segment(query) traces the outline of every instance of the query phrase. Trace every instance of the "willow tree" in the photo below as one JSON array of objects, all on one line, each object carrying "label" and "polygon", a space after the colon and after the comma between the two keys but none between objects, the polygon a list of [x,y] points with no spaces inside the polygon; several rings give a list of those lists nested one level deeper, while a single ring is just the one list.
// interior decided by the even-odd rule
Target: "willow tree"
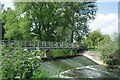
[{"label": "willow tree", "polygon": [[97,9],[95,2],[81,2],[77,3],[61,2],[60,3],[56,2],[53,3],[49,2],[44,2],[40,3],[36,2],[32,2],[26,3],[20,2],[18,3],[14,3],[15,7],[15,9],[14,10],[10,9],[6,11],[3,13],[4,17],[3,18],[5,22],[4,29],[5,27],[5,37],[8,39],[21,39],[25,40],[29,39],[30,40],[34,39],[48,41],[60,41],[58,42],[64,41],[69,42],[73,42],[73,40],[77,41],[81,41],[87,34],[89,30],[87,23],[90,21],[88,20],[94,19]]}]

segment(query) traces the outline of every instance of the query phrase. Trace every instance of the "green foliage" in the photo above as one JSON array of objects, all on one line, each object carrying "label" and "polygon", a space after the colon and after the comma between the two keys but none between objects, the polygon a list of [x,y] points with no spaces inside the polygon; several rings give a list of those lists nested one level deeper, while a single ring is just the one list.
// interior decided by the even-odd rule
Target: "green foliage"
[{"label": "green foliage", "polygon": [[116,66],[120,65],[120,59],[118,50],[115,50],[117,51],[110,53],[112,52],[107,53],[103,52],[101,58],[102,60],[103,58],[103,61],[107,64],[112,66]]},{"label": "green foliage", "polygon": [[46,54],[46,50],[31,50],[31,54],[32,53],[37,57],[38,56],[40,58],[44,58]]},{"label": "green foliage", "polygon": [[116,34],[113,34],[112,40],[109,35],[106,34],[104,35],[98,31],[93,31],[93,33],[92,31],[84,41],[84,44],[87,49],[89,50],[93,49],[91,50],[97,50],[102,52],[102,54],[101,58],[106,64],[111,65],[119,65],[120,63],[120,59],[119,52],[120,52],[118,48],[119,46],[120,36]]},{"label": "green foliage", "polygon": [[[11,45],[7,47],[6,46],[2,46],[0,49],[0,53],[3,55],[1,55],[2,57],[2,61],[1,59],[2,65],[2,70],[1,68],[2,72],[2,79],[6,79],[13,78],[11,79],[15,78],[20,77],[20,79],[29,79],[35,77],[35,78],[44,76],[45,75],[40,72],[42,71],[37,72],[38,68],[39,70],[40,63],[40,59],[37,58],[34,54],[24,50],[22,48],[18,47],[14,47]],[[42,76],[39,76],[40,75]]]},{"label": "green foliage", "polygon": [[99,44],[97,48],[98,48],[98,50],[102,51],[102,53],[101,60],[102,58],[104,62],[109,65],[115,66],[116,64],[116,66],[120,65],[120,59],[119,52],[120,54],[118,47],[119,37],[117,34],[115,38],[114,37],[112,41],[110,38],[106,37],[106,39],[105,39],[101,42]]},{"label": "green foliage", "polygon": [[91,49],[95,49],[98,45],[99,43],[105,39],[105,35],[101,34],[100,31],[97,30],[92,32],[91,33],[90,32],[88,36],[84,41],[84,45],[87,47],[85,48]]},{"label": "green foliage", "polygon": [[2,54],[0,54],[0,80],[2,79],[2,72],[1,68],[2,64]]},{"label": "green foliage", "polygon": [[30,29],[30,25],[31,23],[28,17],[25,16],[24,18],[22,17],[18,17],[18,14],[16,10],[8,9],[8,10],[3,12],[2,15],[3,13],[2,18],[2,19],[5,23],[4,27],[5,31],[5,38],[9,39],[10,40],[14,40],[12,39],[17,40],[21,40],[26,39],[27,40],[31,39],[31,35],[29,34],[30,30],[29,27]]},{"label": "green foliage", "polygon": [[21,2],[23,3],[19,2],[20,3],[15,2],[15,8],[13,11],[12,9],[4,10],[2,14],[2,19],[5,23],[4,27],[5,29],[5,38],[9,39],[10,40],[30,40],[35,39],[33,40],[50,41],[56,41],[60,42],[64,41],[73,42],[73,40],[80,41],[84,38],[83,37],[87,35],[88,31],[88,26],[87,24],[89,20],[94,19],[94,17],[96,14],[97,8],[95,2],[89,2],[71,3],[67,2],[55,3],[44,2],[40,3],[32,2],[27,3]]},{"label": "green foliage", "polygon": [[49,78],[49,75],[45,72],[40,70],[40,69],[36,69],[38,70],[34,71],[32,78],[34,79],[39,78]]},{"label": "green foliage", "polygon": [[51,50],[51,52],[54,58],[55,57],[66,56],[71,55],[71,54],[70,50]]}]

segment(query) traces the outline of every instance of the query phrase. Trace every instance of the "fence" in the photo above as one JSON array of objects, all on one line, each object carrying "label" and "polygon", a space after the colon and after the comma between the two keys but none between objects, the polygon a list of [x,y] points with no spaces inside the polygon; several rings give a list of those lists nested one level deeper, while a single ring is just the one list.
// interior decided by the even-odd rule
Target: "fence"
[{"label": "fence", "polygon": [[79,44],[75,43],[59,42],[53,42],[39,41],[18,41],[14,40],[10,41],[6,40],[0,40],[0,45],[4,44],[4,45],[8,46],[10,44],[14,46],[18,46],[18,45],[22,47],[31,48],[36,48],[34,47],[43,48],[78,48],[81,46]]}]

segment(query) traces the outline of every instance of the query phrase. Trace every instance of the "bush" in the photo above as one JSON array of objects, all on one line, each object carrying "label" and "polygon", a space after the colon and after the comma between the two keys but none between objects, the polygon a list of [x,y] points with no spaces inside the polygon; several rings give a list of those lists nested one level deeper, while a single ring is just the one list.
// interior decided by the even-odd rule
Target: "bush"
[{"label": "bush", "polygon": [[51,50],[51,52],[54,58],[55,57],[64,56],[71,55],[71,54],[70,50]]},{"label": "bush", "polygon": [[103,52],[102,55],[101,60],[102,58],[104,62],[110,66],[116,66],[120,65],[120,59],[118,50],[114,51],[116,52],[109,53],[111,52],[107,53]]},{"label": "bush", "polygon": [[41,71],[40,69],[36,69],[38,70],[34,71],[32,78],[34,79],[37,78],[49,78],[49,75],[45,73],[47,72]]},{"label": "bush", "polygon": [[103,61],[107,64],[109,65],[107,66],[114,66],[112,67],[120,65],[120,56],[119,55],[120,51],[118,49],[118,42],[117,38],[113,40],[111,40],[104,42],[99,43],[99,47],[98,45],[97,49],[103,52],[102,53],[101,59],[103,59]]},{"label": "bush", "polygon": [[[35,58],[35,55],[27,51],[26,51],[19,47],[14,47],[11,45],[7,46],[9,47],[4,46],[0,47],[0,52],[2,55],[1,54],[2,60],[2,79],[16,78],[25,79],[29,79],[33,77],[38,77],[34,75],[38,74],[38,73],[34,71],[37,71],[40,65],[40,58],[39,60],[36,56]],[[39,75],[41,74],[39,71]]]}]

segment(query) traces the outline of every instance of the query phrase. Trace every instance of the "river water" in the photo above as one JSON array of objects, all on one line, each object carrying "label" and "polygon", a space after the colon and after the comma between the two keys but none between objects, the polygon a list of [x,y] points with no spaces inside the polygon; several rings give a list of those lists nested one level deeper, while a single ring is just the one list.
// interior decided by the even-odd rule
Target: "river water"
[{"label": "river water", "polygon": [[91,60],[83,56],[78,56],[80,57],[69,58],[65,59],[61,59],[52,61],[48,61],[42,62],[41,63],[40,69],[43,71],[44,71],[50,75],[52,77],[68,78],[120,78],[119,76],[120,74],[120,70],[118,69],[110,69],[104,66],[99,65]]}]

